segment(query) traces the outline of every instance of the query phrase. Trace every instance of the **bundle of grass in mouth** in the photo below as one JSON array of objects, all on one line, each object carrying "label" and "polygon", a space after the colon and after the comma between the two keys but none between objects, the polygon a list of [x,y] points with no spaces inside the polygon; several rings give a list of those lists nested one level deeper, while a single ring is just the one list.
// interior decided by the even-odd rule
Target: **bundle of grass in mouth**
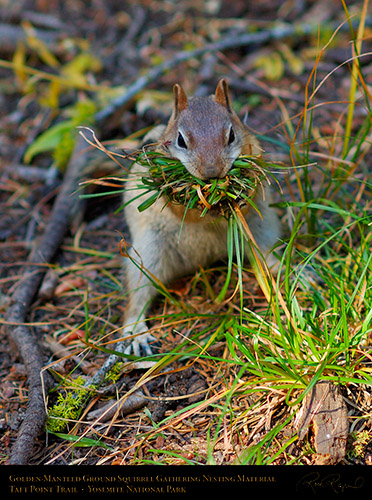
[{"label": "bundle of grass in mouth", "polygon": [[147,193],[152,193],[145,201],[138,206],[138,210],[142,212],[152,205],[157,200],[163,196],[171,203],[185,206],[186,210],[195,209],[200,210],[200,217],[204,217],[207,213],[215,215],[220,215],[228,219],[231,214],[232,207],[236,202],[242,209],[250,205],[254,208],[254,197],[257,190],[264,182],[268,182],[269,171],[269,165],[261,156],[245,155],[239,156],[234,162],[227,176],[213,179],[203,180],[191,175],[180,161],[155,151],[140,151],[134,161],[148,168],[148,175],[141,174],[141,182]]},{"label": "bundle of grass in mouth", "polygon": [[[164,204],[171,203],[185,207],[184,217],[189,209],[197,209],[202,217],[209,215],[224,217],[227,221],[228,270],[225,284],[216,300],[220,302],[224,299],[231,277],[232,268],[235,256],[240,255],[238,264],[239,286],[242,286],[242,255],[241,251],[243,242],[250,239],[249,230],[244,219],[243,213],[248,209],[259,210],[255,203],[255,196],[260,189],[259,197],[264,193],[265,184],[277,182],[272,171],[281,170],[283,166],[266,160],[260,155],[241,155],[233,163],[226,177],[203,180],[192,175],[179,160],[170,157],[158,151],[144,149],[131,155],[131,159],[146,168],[137,173],[133,168],[131,173],[137,181],[137,188],[147,195],[145,200],[137,207],[140,212],[144,211],[161,198],[165,199]],[[255,251],[249,251],[249,259],[256,274],[263,274],[256,266],[260,267]],[[268,286],[263,283],[265,294],[269,297]],[[258,276],[260,284],[263,280]],[[134,197],[131,202],[138,198]]]}]

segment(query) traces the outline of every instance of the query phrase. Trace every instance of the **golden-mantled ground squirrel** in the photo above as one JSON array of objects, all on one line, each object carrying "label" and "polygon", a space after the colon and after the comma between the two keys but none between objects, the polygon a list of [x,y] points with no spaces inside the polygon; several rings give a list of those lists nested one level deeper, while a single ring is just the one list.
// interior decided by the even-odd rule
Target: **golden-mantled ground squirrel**
[{"label": "golden-mantled ground squirrel", "polygon": [[[126,205],[125,214],[132,238],[132,247],[129,252],[130,258],[125,258],[125,286],[130,295],[123,330],[123,337],[134,335],[130,349],[138,355],[141,347],[145,353],[152,353],[148,343],[151,338],[145,320],[148,308],[157,291],[149,277],[153,276],[166,285],[178,277],[195,272],[200,266],[205,267],[227,256],[227,220],[210,214],[200,218],[200,212],[196,209],[189,211],[183,222],[184,207],[170,204],[164,207],[165,201],[160,200],[142,212],[137,211],[137,203],[132,201]],[[159,150],[179,160],[193,176],[203,179],[217,178],[226,176],[236,158],[242,154],[259,154],[261,150],[258,141],[247,129],[233,110],[226,81],[222,79],[218,84],[214,96],[188,98],[180,85],[174,85],[174,107],[167,126],[158,126],[151,133],[151,141],[159,143]],[[244,215],[261,251],[266,255],[279,238],[280,226],[275,210],[269,206],[271,201],[270,190],[265,187],[265,194],[260,190],[254,198],[262,217],[253,208]],[[124,199],[126,203],[138,195],[137,182],[133,179],[127,183]],[[147,168],[136,164],[132,167],[137,173]]]}]

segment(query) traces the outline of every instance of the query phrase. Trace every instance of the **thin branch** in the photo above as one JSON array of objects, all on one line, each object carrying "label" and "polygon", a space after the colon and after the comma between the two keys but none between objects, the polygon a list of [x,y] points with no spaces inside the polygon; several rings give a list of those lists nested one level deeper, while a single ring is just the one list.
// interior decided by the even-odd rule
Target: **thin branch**
[{"label": "thin branch", "polygon": [[102,122],[130,101],[133,97],[150,83],[158,79],[164,73],[181,63],[188,60],[199,57],[205,54],[228,49],[250,45],[261,45],[270,41],[284,38],[296,34],[308,34],[315,28],[309,24],[301,26],[284,24],[269,30],[253,33],[246,33],[234,36],[227,36],[217,42],[207,44],[203,47],[190,51],[180,51],[174,57],[151,69],[144,75],[138,78],[133,84],[128,87],[126,93],[113,100],[108,106],[96,114],[96,119],[98,123]]},{"label": "thin branch", "polygon": [[86,146],[85,141],[78,136],[77,144],[68,168],[60,191],[55,203],[43,237],[40,243],[31,254],[21,280],[12,295],[11,304],[6,313],[5,320],[7,334],[10,342],[15,345],[26,368],[28,380],[29,392],[28,404],[25,416],[12,451],[8,464],[26,465],[32,455],[34,442],[40,433],[44,430],[46,418],[44,396],[44,392],[51,387],[52,381],[49,375],[45,374],[43,380],[40,375],[44,364],[44,359],[42,351],[37,340],[26,323],[29,310],[45,273],[48,268],[47,264],[51,262],[57,251],[76,213],[81,212],[83,202],[75,192],[81,178],[83,169],[86,164],[85,156],[81,153]]}]

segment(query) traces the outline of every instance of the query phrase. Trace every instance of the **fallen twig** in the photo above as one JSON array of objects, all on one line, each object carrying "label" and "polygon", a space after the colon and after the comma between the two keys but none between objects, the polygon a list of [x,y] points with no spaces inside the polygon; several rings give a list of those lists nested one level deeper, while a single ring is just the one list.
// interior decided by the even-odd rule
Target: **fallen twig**
[{"label": "fallen twig", "polygon": [[[0,53],[5,54],[13,54],[19,44],[26,41],[27,35],[24,29],[20,26],[11,25],[11,24],[0,23],[1,40],[2,42],[0,46]],[[58,32],[50,30],[38,29],[35,32],[38,39],[49,46],[50,49],[55,53],[57,53],[57,45],[58,39],[62,37]],[[25,44],[25,50],[30,53],[32,53],[32,48]]]},{"label": "fallen twig", "polygon": [[205,54],[232,48],[250,45],[261,45],[270,41],[280,39],[296,34],[307,34],[315,28],[309,24],[299,26],[287,24],[277,26],[270,30],[266,30],[254,33],[245,33],[233,36],[231,35],[225,37],[214,43],[208,43],[203,47],[190,51],[180,51],[174,57],[151,69],[144,75],[139,77],[133,84],[129,86],[124,94],[115,99],[105,108],[100,111],[96,114],[96,120],[98,123],[103,121],[129,102],[135,95],[150,83],[158,79],[162,74],[176,66],[182,62],[199,57]]},{"label": "fallen twig", "polygon": [[8,463],[20,465],[27,464],[29,459],[32,454],[34,442],[40,432],[44,430],[46,415],[45,411],[44,394],[51,386],[52,380],[50,376],[45,373],[42,381],[40,373],[44,364],[42,351],[37,340],[26,323],[28,312],[37,291],[50,262],[53,258],[63,239],[65,234],[74,218],[75,214],[82,210],[82,201],[75,192],[81,178],[86,161],[83,149],[87,147],[85,142],[79,135],[74,153],[71,159],[61,188],[55,203],[43,237],[40,243],[31,254],[21,280],[15,290],[11,298],[11,302],[5,316],[6,331],[9,339],[16,347],[25,365],[27,373],[29,390],[28,406]]},{"label": "fallen twig", "polygon": [[[130,85],[124,94],[119,96],[115,99],[105,108],[99,111],[96,115],[96,120],[99,124],[104,121],[118,110],[123,107],[139,92],[152,82],[157,80],[161,75],[181,63],[189,60],[193,58],[197,58],[205,54],[211,54],[228,49],[246,46],[255,46],[264,44],[274,40],[279,40],[296,35],[296,37],[307,35],[311,33],[317,33],[318,26],[311,23],[306,22],[304,23],[280,24],[269,29],[253,33],[246,33],[234,35],[228,35],[216,42],[208,43],[202,47],[188,51],[188,50],[177,52],[175,56],[167,60],[151,69],[145,74],[141,76]],[[345,22],[341,24],[330,23],[329,28],[331,30],[339,29],[344,30],[349,29],[349,25]],[[371,24],[371,19],[367,18],[366,23]],[[351,21],[352,26],[356,21]]]},{"label": "fallen twig", "polygon": [[93,421],[98,419],[102,422],[106,422],[111,419],[117,414],[124,416],[130,413],[132,413],[145,406],[148,402],[148,398],[146,398],[142,391],[137,391],[126,398],[122,400],[116,401],[111,400],[102,407],[96,410],[91,411],[87,416],[87,421]]}]

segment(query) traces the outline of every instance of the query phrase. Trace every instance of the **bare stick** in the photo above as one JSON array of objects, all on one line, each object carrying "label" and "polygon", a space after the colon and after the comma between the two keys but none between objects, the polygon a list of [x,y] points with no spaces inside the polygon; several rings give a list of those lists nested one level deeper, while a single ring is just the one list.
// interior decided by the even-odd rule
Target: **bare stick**
[{"label": "bare stick", "polygon": [[27,464],[32,454],[34,443],[40,432],[44,430],[46,418],[43,388],[46,392],[51,386],[52,381],[50,376],[46,374],[43,381],[40,374],[44,364],[43,356],[39,343],[26,323],[29,309],[38,290],[43,277],[48,268],[47,264],[51,262],[65,235],[75,214],[82,210],[81,206],[83,202],[75,192],[79,183],[86,160],[82,149],[87,147],[85,141],[78,136],[76,147],[71,159],[60,191],[55,203],[43,237],[40,243],[31,254],[21,279],[12,296],[10,306],[7,311],[5,318],[6,329],[9,340],[15,345],[25,365],[27,373],[29,390],[28,404],[24,420],[21,426],[8,463],[12,464],[23,465]]},{"label": "bare stick", "polygon": [[254,45],[261,45],[269,41],[283,38],[297,33],[307,34],[314,28],[309,25],[299,26],[287,24],[275,27],[271,30],[267,30],[255,33],[246,33],[235,36],[228,36],[217,42],[207,44],[203,47],[190,51],[180,51],[174,57],[155,67],[139,78],[131,85],[127,89],[126,93],[113,100],[108,106],[96,114],[96,118],[97,122],[101,122],[107,118],[130,101],[135,95],[149,84],[157,79],[164,73],[182,62],[199,57],[205,54],[241,46]]}]

